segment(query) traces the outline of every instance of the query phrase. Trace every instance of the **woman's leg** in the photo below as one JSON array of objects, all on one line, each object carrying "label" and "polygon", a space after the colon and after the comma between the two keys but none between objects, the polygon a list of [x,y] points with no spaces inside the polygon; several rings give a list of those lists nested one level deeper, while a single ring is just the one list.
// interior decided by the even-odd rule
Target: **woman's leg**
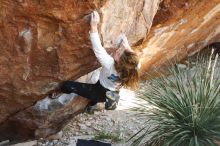
[{"label": "woman's leg", "polygon": [[71,81],[65,81],[61,86],[61,91],[64,93],[70,94],[71,93],[75,93],[81,96],[91,100],[94,102],[105,102],[106,98],[106,91],[109,91],[102,86],[101,86],[99,82],[95,83],[97,84],[92,84],[82,83]]}]

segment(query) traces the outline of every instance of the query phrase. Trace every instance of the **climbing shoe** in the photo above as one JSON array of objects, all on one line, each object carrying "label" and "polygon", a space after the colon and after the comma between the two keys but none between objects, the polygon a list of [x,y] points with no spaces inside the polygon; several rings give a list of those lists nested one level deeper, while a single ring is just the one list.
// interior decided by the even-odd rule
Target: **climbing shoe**
[{"label": "climbing shoe", "polygon": [[119,97],[119,92],[117,91],[108,91],[106,92],[106,96],[105,109],[108,110],[115,110],[117,107],[120,96]]}]

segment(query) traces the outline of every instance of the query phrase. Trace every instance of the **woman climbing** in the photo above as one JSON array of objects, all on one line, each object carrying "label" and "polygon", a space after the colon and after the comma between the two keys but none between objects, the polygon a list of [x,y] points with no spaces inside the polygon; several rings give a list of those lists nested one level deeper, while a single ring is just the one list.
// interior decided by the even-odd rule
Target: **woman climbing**
[{"label": "woman climbing", "polygon": [[102,47],[98,32],[97,26],[99,22],[100,18],[98,12],[95,11],[91,13],[90,27],[91,26],[90,32],[89,32],[93,50],[96,56],[102,67],[100,73],[99,80],[96,84],[92,84],[82,83],[71,81],[65,81],[61,86],[61,91],[68,94],[71,93],[75,93],[81,96],[91,100],[94,106],[97,102],[105,102],[105,108],[108,110],[113,110],[116,108],[119,98],[119,89],[122,87],[126,87],[133,88],[137,87],[139,78],[138,70],[138,66],[139,60],[136,54],[131,48],[128,43],[127,39],[125,35],[121,35],[118,45],[115,49],[115,51],[112,56],[108,54],[104,48]]}]

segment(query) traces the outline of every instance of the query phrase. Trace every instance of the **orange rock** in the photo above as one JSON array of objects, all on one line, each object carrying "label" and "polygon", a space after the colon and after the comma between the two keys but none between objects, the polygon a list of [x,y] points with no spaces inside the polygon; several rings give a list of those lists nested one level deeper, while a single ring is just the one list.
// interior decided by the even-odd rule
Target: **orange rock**
[{"label": "orange rock", "polygon": [[152,20],[158,9],[159,0],[152,1],[150,0],[110,0],[53,0],[5,0],[0,3],[0,70],[0,124],[0,141],[6,137],[15,140],[21,138],[46,137],[60,130],[65,123],[73,116],[82,111],[88,101],[82,98],[76,99],[69,101],[68,105],[62,106],[57,103],[53,106],[57,108],[48,112],[46,108],[45,111],[36,110],[36,101],[38,103],[45,98],[48,92],[55,89],[62,80],[74,80],[82,76],[99,67],[95,57],[91,49],[91,44],[89,38],[89,25],[88,16],[93,10],[97,10],[101,15],[101,21],[99,28],[104,47],[111,47],[116,37],[122,32],[126,33],[132,45],[144,39],[152,24]]},{"label": "orange rock", "polygon": [[99,26],[100,35],[105,48],[111,48],[115,38],[122,32],[126,34],[131,45],[136,46],[142,62],[141,71],[152,71],[165,64],[169,60],[175,59],[179,60],[200,50],[210,44],[219,41],[220,35],[220,0],[162,0],[158,11],[159,0],[89,0],[13,0],[5,0],[0,3],[0,81],[0,141],[7,139],[13,140],[24,139],[39,137],[46,137],[57,132],[74,116],[83,111],[88,102],[85,98],[75,97],[63,97],[54,101],[45,98],[48,92],[55,89],[62,80],[74,80],[100,67],[91,49],[91,45],[88,35],[89,29],[88,16],[93,10],[97,10],[101,15],[101,22]]},{"label": "orange rock", "polygon": [[204,0],[200,1],[196,0],[164,0],[160,5],[160,9],[157,13],[154,19],[154,23],[151,29],[142,46],[139,46],[140,50],[141,57],[142,63],[142,71],[155,71],[159,67],[166,65],[168,61],[173,60],[180,60],[194,54],[212,43],[219,42],[220,34],[220,0]]}]

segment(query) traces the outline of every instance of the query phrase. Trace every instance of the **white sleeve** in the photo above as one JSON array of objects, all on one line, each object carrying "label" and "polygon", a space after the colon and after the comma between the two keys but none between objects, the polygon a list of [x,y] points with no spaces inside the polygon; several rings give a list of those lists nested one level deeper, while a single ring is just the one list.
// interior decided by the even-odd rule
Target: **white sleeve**
[{"label": "white sleeve", "polygon": [[105,67],[106,69],[110,69],[110,68],[114,63],[114,59],[109,55],[105,49],[105,48],[102,47],[98,32],[93,32],[91,33],[90,31],[90,39],[92,44],[93,50],[95,54],[95,55],[100,63],[101,63],[102,67]]}]

